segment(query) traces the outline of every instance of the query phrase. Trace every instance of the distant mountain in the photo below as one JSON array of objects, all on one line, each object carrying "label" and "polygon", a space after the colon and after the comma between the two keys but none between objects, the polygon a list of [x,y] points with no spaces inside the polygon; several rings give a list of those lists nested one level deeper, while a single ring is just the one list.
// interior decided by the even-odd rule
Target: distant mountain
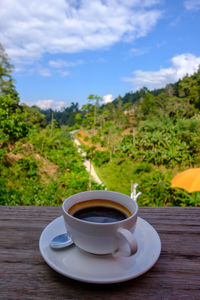
[{"label": "distant mountain", "polygon": [[43,110],[45,109],[40,109],[40,112],[45,116],[47,124],[50,124],[52,119],[52,118],[56,120],[59,127],[63,125],[72,126],[76,123],[75,115],[80,112],[79,105],[80,104],[72,102],[71,105],[65,108],[61,111],[51,110],[53,109],[49,109]]},{"label": "distant mountain", "polygon": [[[136,104],[140,106],[140,110],[139,114],[147,115],[155,112],[159,115],[160,111],[165,112],[170,116],[176,115],[180,117],[190,117],[194,115],[200,108],[200,68],[197,72],[190,76],[187,75],[182,79],[172,84],[168,84],[163,88],[151,90],[145,87],[135,92],[129,92],[122,96],[117,97],[112,103],[104,104],[99,107],[103,110],[108,108],[109,111],[112,106],[117,107],[119,103],[122,110],[126,110],[127,108]],[[55,111],[51,109],[43,110],[45,109],[40,109],[40,112],[45,116],[47,124],[51,123],[52,117],[57,121],[58,126],[64,125],[71,126],[75,125],[77,121],[75,117],[77,113],[82,113],[84,116],[84,112],[79,108],[79,104],[72,102],[71,105],[65,108],[61,111]],[[177,109],[178,115],[176,112]],[[181,107],[185,107],[184,109]]]},{"label": "distant mountain", "polygon": [[118,101],[121,100],[123,105],[124,104],[129,103],[133,104],[137,101],[147,93],[149,93],[155,96],[165,93],[171,96],[175,96],[181,98],[191,96],[192,93],[195,98],[196,96],[196,101],[198,101],[200,93],[200,67],[199,65],[199,70],[192,75],[190,76],[187,75],[181,79],[174,83],[168,84],[164,87],[159,89],[149,90],[145,87],[141,88],[139,91],[126,93],[123,97],[120,96],[116,98],[113,102],[114,105],[117,105]]}]

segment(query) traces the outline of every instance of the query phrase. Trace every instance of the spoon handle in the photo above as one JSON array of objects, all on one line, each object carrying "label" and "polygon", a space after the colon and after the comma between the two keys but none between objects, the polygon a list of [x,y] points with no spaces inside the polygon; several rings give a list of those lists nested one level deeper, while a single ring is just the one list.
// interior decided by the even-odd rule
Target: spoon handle
[{"label": "spoon handle", "polygon": [[64,248],[65,247],[69,246],[74,243],[73,242],[69,235],[67,234],[69,233],[65,233],[58,235],[53,238],[50,243],[51,248],[56,249]]}]

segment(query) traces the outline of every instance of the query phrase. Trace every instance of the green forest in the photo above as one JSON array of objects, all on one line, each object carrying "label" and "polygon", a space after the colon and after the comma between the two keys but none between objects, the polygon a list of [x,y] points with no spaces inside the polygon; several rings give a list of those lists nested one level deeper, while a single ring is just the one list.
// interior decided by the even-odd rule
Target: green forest
[{"label": "green forest", "polygon": [[[138,189],[143,193],[138,200],[139,206],[200,206],[200,193],[189,193],[181,189],[170,189],[170,181],[177,173],[192,167],[199,167],[200,163],[200,69],[191,76],[187,75],[174,84],[169,84],[161,89],[151,91],[146,88],[117,97],[112,103],[104,104],[100,95],[90,94],[81,108],[78,103],[72,102],[68,107],[64,107],[61,111],[41,110],[37,107],[30,107],[20,102],[19,94],[16,89],[13,74],[14,67],[10,61],[2,46],[0,46],[0,205],[60,205],[64,199],[73,194],[91,189],[106,189],[121,192],[130,196],[131,181],[139,183]],[[78,151],[73,141],[75,134],[81,143],[83,151],[87,153],[87,157],[93,164],[98,175],[102,181],[101,185],[90,181],[90,177],[83,164],[84,160]]]}]

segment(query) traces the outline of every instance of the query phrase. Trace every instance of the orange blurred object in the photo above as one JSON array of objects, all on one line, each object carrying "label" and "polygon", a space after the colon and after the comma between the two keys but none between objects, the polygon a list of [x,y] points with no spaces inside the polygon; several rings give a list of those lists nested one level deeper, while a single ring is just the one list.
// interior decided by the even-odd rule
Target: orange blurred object
[{"label": "orange blurred object", "polygon": [[191,168],[176,175],[171,181],[171,188],[180,188],[184,189],[190,193],[200,191],[200,168]]}]

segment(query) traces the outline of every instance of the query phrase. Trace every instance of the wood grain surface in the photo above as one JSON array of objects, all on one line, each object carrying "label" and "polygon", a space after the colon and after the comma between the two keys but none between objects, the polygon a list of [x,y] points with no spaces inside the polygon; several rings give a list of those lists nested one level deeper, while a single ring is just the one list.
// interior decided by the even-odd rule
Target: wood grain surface
[{"label": "wood grain surface", "polygon": [[179,208],[171,207],[139,208],[139,216],[147,220],[158,232],[160,236],[162,244],[161,256],[155,266],[149,271],[143,275],[135,279],[122,283],[107,285],[98,285],[85,283],[76,281],[63,276],[57,273],[46,264],[40,254],[38,243],[41,233],[47,224],[57,217],[61,215],[61,207],[8,207],[0,206],[0,299],[6,300],[13,299],[45,299],[49,300],[58,299],[118,299],[122,300],[133,299],[200,299],[200,208]]}]

